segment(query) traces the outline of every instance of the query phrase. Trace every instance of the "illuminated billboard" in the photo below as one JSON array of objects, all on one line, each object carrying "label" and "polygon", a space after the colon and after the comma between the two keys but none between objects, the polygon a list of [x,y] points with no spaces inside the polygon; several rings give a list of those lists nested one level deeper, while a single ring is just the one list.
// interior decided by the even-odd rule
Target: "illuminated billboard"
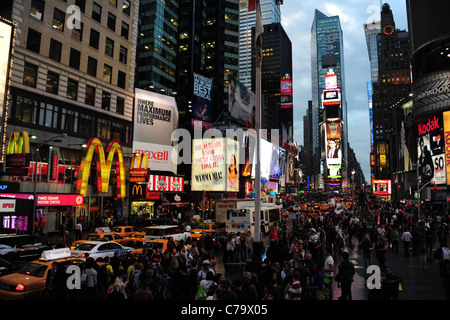
[{"label": "illuminated billboard", "polygon": [[342,165],[342,159],[341,136],[341,122],[335,123],[326,123],[326,133],[325,137],[326,153],[326,157],[327,179],[337,179],[342,178],[342,171],[341,173]]},{"label": "illuminated billboard", "polygon": [[391,193],[391,180],[373,180],[372,191],[373,195],[390,195]]},{"label": "illuminated billboard", "polygon": [[212,95],[213,89],[213,80],[196,73],[193,73],[194,81],[193,101],[192,106],[192,117],[195,123],[201,122],[203,127],[207,128],[212,123],[213,107]]},{"label": "illuminated billboard", "polygon": [[417,146],[418,164],[419,168],[418,169],[419,178],[423,182],[432,181],[436,184],[447,184],[446,171],[445,140],[445,137],[443,121],[441,114],[436,114],[417,120],[418,135]]},{"label": "illuminated billboard", "polygon": [[178,108],[174,97],[163,95],[148,91],[136,88],[135,93],[133,141],[133,153],[139,154],[143,153],[147,154],[148,166],[152,171],[168,171],[176,173],[177,169],[177,165],[176,152],[172,152],[173,148],[171,138],[172,132],[178,128]]},{"label": "illuminated billboard", "polygon": [[239,191],[239,145],[237,141],[226,138],[210,138],[206,139],[193,139],[192,144],[192,164],[191,191],[224,191],[235,192]]},{"label": "illuminated billboard", "polygon": [[336,89],[332,90],[323,90],[322,97],[322,104],[324,107],[330,105],[340,105],[341,103],[341,94],[340,89]]},{"label": "illuminated billboard", "polygon": [[283,109],[287,109],[292,108],[293,104],[293,97],[292,80],[290,76],[285,76],[281,81],[281,92],[280,90],[281,96],[280,94],[281,103],[280,108]]},{"label": "illuminated billboard", "polygon": [[241,120],[250,124],[254,127],[255,121],[255,103],[256,97],[254,93],[249,90],[246,86],[233,77],[230,77],[229,88],[228,106],[228,110],[231,116],[237,119]]}]

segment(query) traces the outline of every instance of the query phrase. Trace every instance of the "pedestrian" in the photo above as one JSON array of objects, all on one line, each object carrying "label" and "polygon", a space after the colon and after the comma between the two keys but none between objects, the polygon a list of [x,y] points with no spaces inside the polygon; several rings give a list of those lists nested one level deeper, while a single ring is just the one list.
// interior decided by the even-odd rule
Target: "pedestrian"
[{"label": "pedestrian", "polygon": [[386,267],[385,270],[385,276],[381,281],[381,295],[383,300],[398,300],[399,298],[399,289],[402,282],[401,278],[395,275],[394,276],[390,267]]},{"label": "pedestrian", "polygon": [[300,272],[296,270],[292,274],[292,283],[288,283],[286,287],[285,292],[284,299],[287,300],[301,300],[302,288],[300,281]]},{"label": "pedestrian", "polygon": [[335,277],[335,279],[338,283],[338,287],[341,287],[341,296],[338,300],[352,300],[352,296],[351,285],[353,281],[353,277],[355,273],[355,269],[353,263],[349,261],[349,253],[345,251],[342,254],[343,261],[341,263],[338,268],[338,272]]},{"label": "pedestrian", "polygon": [[334,275],[334,260],[332,256],[332,250],[329,246],[324,249],[324,253],[326,257],[322,271],[324,278],[324,282],[329,291],[329,300],[332,300],[333,295],[332,282]]},{"label": "pedestrian", "polygon": [[52,268],[47,272],[47,274],[44,293],[45,293],[45,298],[49,300],[53,300],[57,298],[58,290],[57,285],[58,263],[54,261],[52,264]]},{"label": "pedestrian", "polygon": [[241,262],[242,249],[241,242],[242,241],[240,232],[238,232],[235,238],[235,254],[236,254],[235,258],[235,262]]},{"label": "pedestrian", "polygon": [[86,281],[83,287],[86,299],[90,300],[94,300],[97,296],[98,294],[97,271],[94,269],[95,261],[92,257],[87,257],[86,262],[85,268],[82,272],[86,274]]},{"label": "pedestrian", "polygon": [[404,256],[406,257],[410,257],[409,249],[412,238],[412,236],[410,232],[408,227],[402,234],[401,239],[404,249]]},{"label": "pedestrian", "polygon": [[368,234],[364,234],[363,238],[359,245],[360,250],[361,249],[363,257],[364,263],[364,267],[366,270],[368,266],[372,264],[371,260],[374,247],[374,243],[370,240],[370,236]]},{"label": "pedestrian", "polygon": [[149,287],[149,281],[150,280],[146,279],[142,282],[142,286],[134,293],[134,300],[152,300],[154,299],[153,294]]},{"label": "pedestrian", "polygon": [[378,261],[378,264],[381,270],[384,270],[385,266],[386,256],[385,254],[387,249],[387,246],[382,237],[377,238],[377,242],[375,248],[376,257]]},{"label": "pedestrian", "polygon": [[391,252],[397,254],[398,254],[398,247],[400,239],[400,234],[397,228],[394,228],[394,229],[391,234],[391,245],[392,243]]},{"label": "pedestrian", "polygon": [[82,225],[79,220],[75,226],[75,240],[81,240],[82,236]]},{"label": "pedestrian", "polygon": [[121,290],[122,288],[120,284],[121,283],[115,282],[109,287],[108,292],[106,299],[107,300],[119,300],[117,301],[125,300],[125,297]]},{"label": "pedestrian", "polygon": [[225,278],[222,283],[221,285],[216,292],[217,298],[219,300],[237,300],[237,296],[235,292],[233,291],[232,290],[232,283],[231,279],[227,278]]}]

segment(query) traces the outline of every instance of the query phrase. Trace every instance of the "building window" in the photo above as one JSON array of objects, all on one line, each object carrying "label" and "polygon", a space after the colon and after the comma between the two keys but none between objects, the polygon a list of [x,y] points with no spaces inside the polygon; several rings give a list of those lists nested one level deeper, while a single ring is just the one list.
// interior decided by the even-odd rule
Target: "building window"
[{"label": "building window", "polygon": [[121,88],[125,89],[126,83],[126,74],[123,72],[119,70],[118,73],[118,75],[117,86]]},{"label": "building window", "polygon": [[109,2],[113,7],[117,7],[117,0],[109,0]]},{"label": "building window", "polygon": [[58,62],[60,62],[61,58],[62,43],[53,39],[51,39],[50,43],[49,54],[49,58]]},{"label": "building window", "polygon": [[36,124],[37,114],[37,109],[38,102],[21,96],[17,96],[16,102],[15,119],[20,122],[34,124]]},{"label": "building window", "polygon": [[102,94],[102,101],[101,108],[105,110],[110,110],[111,98],[111,93],[106,91],[103,91]]},{"label": "building window", "polygon": [[124,107],[125,99],[121,97],[117,97],[116,106],[116,114],[124,115]]},{"label": "building window", "polygon": [[101,21],[102,7],[96,3],[94,1],[92,11],[92,19],[93,19],[98,22],[101,23]]},{"label": "building window", "polygon": [[76,101],[77,100],[78,88],[78,81],[70,78],[68,79],[67,92],[66,97],[69,99]]},{"label": "building window", "polygon": [[38,66],[25,62],[24,69],[24,71],[23,84],[30,87],[36,88],[36,82],[37,78]]},{"label": "building window", "polygon": [[81,12],[84,13],[85,13],[85,8],[86,0],[75,0],[75,5],[79,7]]},{"label": "building window", "polygon": [[121,32],[121,37],[122,37],[127,40],[128,40],[129,34],[129,25],[126,23],[122,21]]},{"label": "building window", "polygon": [[46,88],[46,92],[48,92],[54,94],[58,94],[59,76],[59,74],[49,71],[48,70]]},{"label": "building window", "polygon": [[127,64],[127,48],[123,46],[120,46],[120,48],[119,61],[125,64]]},{"label": "building window", "polygon": [[63,32],[64,31],[65,13],[62,11],[56,8],[54,8],[53,23],[53,28],[55,29]]},{"label": "building window", "polygon": [[94,29],[91,29],[90,36],[89,46],[98,50],[99,44],[99,39],[100,35],[99,32]]},{"label": "building window", "polygon": [[39,124],[40,126],[44,126],[48,128],[53,128],[57,129],[58,127],[58,110],[59,110],[58,106],[55,106],[51,104],[43,102],[40,103],[39,118]]},{"label": "building window", "polygon": [[41,37],[41,33],[29,28],[28,30],[27,43],[26,48],[29,50],[39,54],[40,52]]},{"label": "building window", "polygon": [[81,54],[81,52],[75,49],[71,48],[70,54],[69,65],[71,67],[77,70],[79,70],[80,66]]},{"label": "building window", "polygon": [[129,16],[130,16],[130,7],[131,5],[129,0],[123,0],[123,13]]},{"label": "building window", "polygon": [[108,13],[107,27],[113,31],[117,30],[116,29],[116,16],[113,14],[109,12]]},{"label": "building window", "polygon": [[31,16],[41,21],[43,21],[44,10],[45,6],[45,1],[43,0],[32,0],[32,2],[30,12],[30,16]]},{"label": "building window", "polygon": [[106,39],[105,46],[105,54],[108,56],[113,57],[114,49],[114,41],[111,39],[107,37]]},{"label": "building window", "polygon": [[85,96],[85,103],[88,105],[95,106],[95,87],[88,85],[86,85]]},{"label": "building window", "polygon": [[90,57],[88,57],[87,73],[92,76],[95,77],[97,76],[97,59]]},{"label": "building window", "polygon": [[104,81],[108,83],[112,83],[112,67],[106,64],[104,64],[103,73],[103,81]]},{"label": "building window", "polygon": [[72,38],[78,40],[78,41],[82,41],[83,31],[84,25],[81,21],[80,24],[80,28],[76,28],[72,29]]}]

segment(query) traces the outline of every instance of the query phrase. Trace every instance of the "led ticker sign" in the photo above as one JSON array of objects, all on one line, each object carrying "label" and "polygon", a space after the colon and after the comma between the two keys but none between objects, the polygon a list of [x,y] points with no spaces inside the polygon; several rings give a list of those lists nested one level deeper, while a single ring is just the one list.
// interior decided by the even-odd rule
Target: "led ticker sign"
[{"label": "led ticker sign", "polygon": [[373,189],[372,191],[373,195],[390,195],[391,193],[391,180],[373,180]]},{"label": "led ticker sign", "polygon": [[109,144],[106,150],[108,154],[107,158],[105,158],[105,152],[101,141],[97,138],[91,138],[86,147],[86,153],[80,165],[79,176],[77,183],[77,193],[86,196],[90,172],[91,164],[94,157],[96,154],[96,158],[95,162],[97,171],[96,183],[98,192],[104,193],[108,192],[110,178],[112,166],[115,161],[117,188],[118,192],[117,197],[122,198],[126,197],[126,188],[124,162],[122,150],[120,144],[114,141]]}]

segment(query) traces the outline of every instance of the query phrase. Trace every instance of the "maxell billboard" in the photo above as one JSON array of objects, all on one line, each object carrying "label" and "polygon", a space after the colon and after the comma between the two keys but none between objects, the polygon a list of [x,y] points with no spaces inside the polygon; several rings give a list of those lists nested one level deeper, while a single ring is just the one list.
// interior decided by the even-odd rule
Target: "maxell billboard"
[{"label": "maxell billboard", "polygon": [[135,95],[134,118],[133,143],[133,152],[138,154],[142,153],[146,153],[148,160],[148,166],[151,171],[169,171],[176,174],[177,168],[177,163],[176,158],[171,158],[177,156],[173,149],[171,138],[172,132],[178,128],[178,109],[174,97],[163,95],[148,91],[135,88]]}]

